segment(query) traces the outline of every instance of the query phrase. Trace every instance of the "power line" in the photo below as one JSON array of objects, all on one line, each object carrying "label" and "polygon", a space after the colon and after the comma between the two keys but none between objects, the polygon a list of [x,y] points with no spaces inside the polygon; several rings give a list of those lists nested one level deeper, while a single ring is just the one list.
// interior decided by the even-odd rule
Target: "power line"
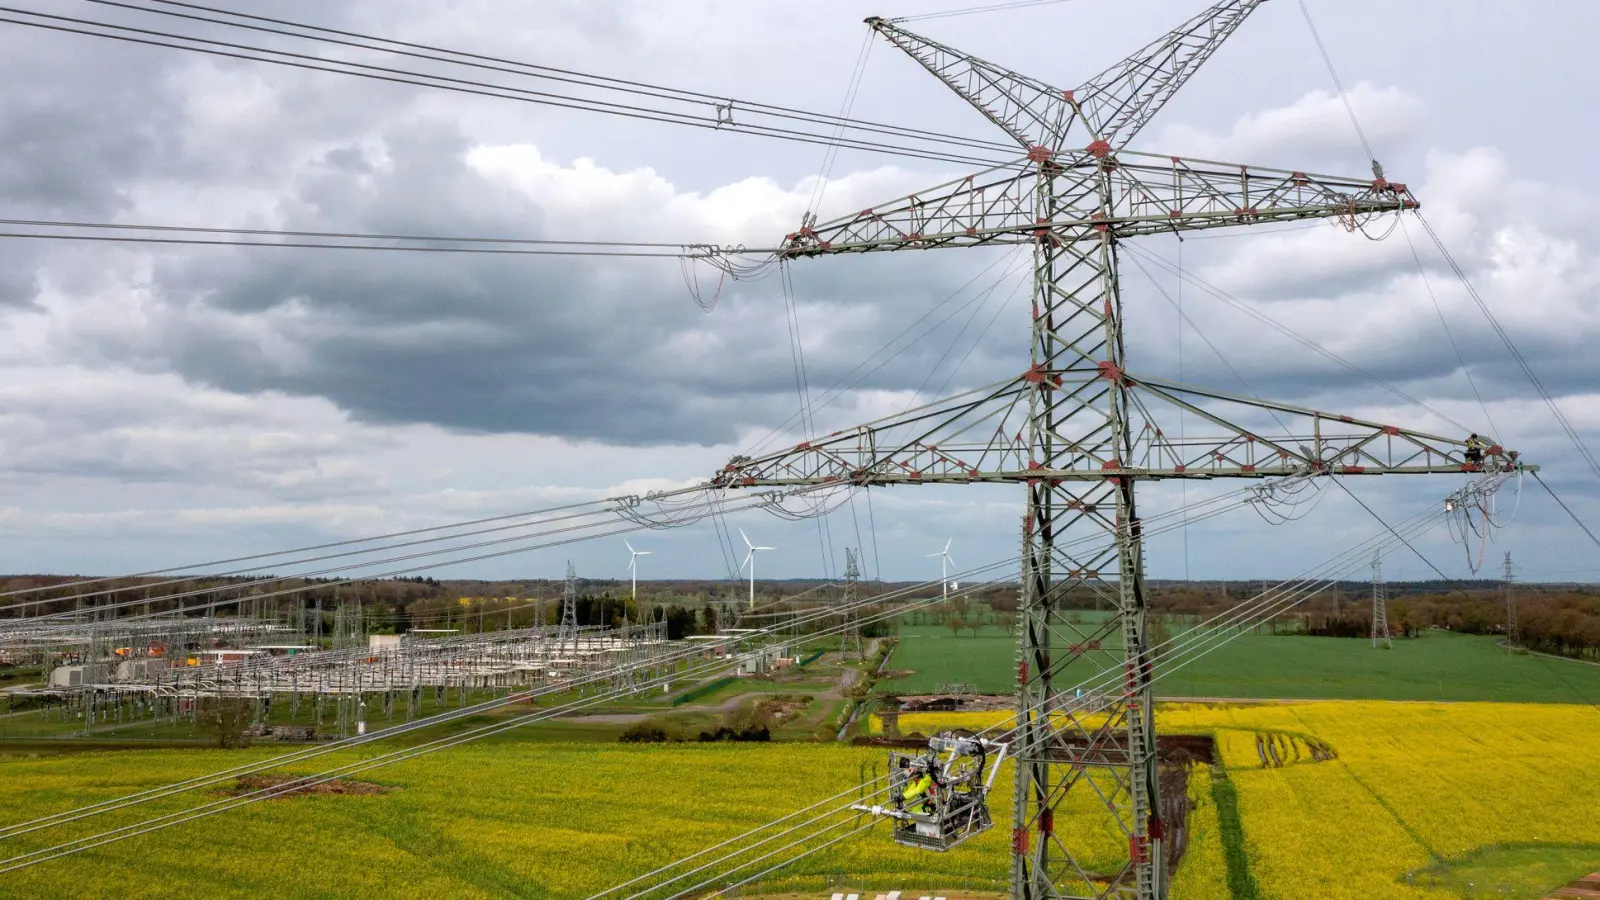
[{"label": "power line", "polygon": [[512,245],[522,247],[561,247],[674,250],[683,252],[693,249],[755,255],[775,253],[773,249],[755,250],[694,242],[659,242],[460,236],[239,228],[130,223],[106,223],[71,221],[23,219],[0,219],[0,226],[100,230],[139,231],[166,233],[339,239],[344,240],[423,242],[432,243],[457,244]]},{"label": "power line", "polygon": [[375,244],[255,241],[188,238],[139,237],[135,236],[12,232],[0,232],[0,238],[197,246],[255,247],[286,249],[352,250],[391,252],[531,256],[652,258],[673,259],[708,259],[705,253],[696,253],[614,249],[514,249],[467,246],[457,247],[401,246]]},{"label": "power line", "polygon": [[[848,148],[929,160],[974,165],[1020,165],[1011,147],[889,126],[850,125],[851,129],[894,136],[901,139],[996,153],[1009,150],[1003,158],[971,155],[924,146],[897,145],[860,137],[835,137],[813,131],[756,122],[737,122],[727,117],[733,108],[746,109],[735,101],[718,104],[709,111],[689,112],[523,88],[364,63],[328,59],[313,55],[145,28],[0,6],[0,11],[50,21],[36,21],[0,16],[0,22],[254,62],[361,77],[366,79],[605,114],[824,145],[836,144]],[[831,124],[831,117],[806,113],[801,124]],[[798,119],[795,114],[761,112],[786,121]],[[761,109],[764,104],[749,104],[752,109]]]},{"label": "power line", "polygon": [[1470,430],[1451,417],[1435,409],[1402,389],[1318,343],[1224,290],[1192,273],[1181,270],[1164,257],[1133,242],[1120,245],[1124,249],[1135,253],[1207,294],[1223,302],[1355,374],[1362,376],[1396,396],[1464,431]]},{"label": "power line", "polygon": [[1548,484],[1544,482],[1537,472],[1533,472],[1535,480],[1539,483],[1578,526],[1596,545],[1600,547],[1600,539],[1553,490]]},{"label": "power line", "polygon": [[1299,0],[1299,7],[1335,87],[1339,97],[1345,108],[1356,133],[1374,167],[1374,175],[1381,175],[1381,169],[1378,165],[1372,148],[1361,126],[1328,52],[1312,19],[1310,11],[1305,0]]},{"label": "power line", "polygon": [[1010,0],[1012,1],[987,5],[970,7],[892,18],[887,21],[896,23],[933,20],[994,12],[1008,11],[1069,2],[1074,0]]},{"label": "power line", "polygon": [[1534,371],[1525,357],[1513,342],[1509,334],[1467,277],[1465,272],[1448,250],[1429,222],[1418,212],[1418,220],[1440,253],[1529,381],[1533,386],[1594,474],[1600,478],[1600,462],[1589,449],[1578,432]]},{"label": "power line", "polygon": [[[985,147],[1007,152],[1014,148],[1009,144],[978,138],[952,135],[914,127],[850,118],[849,105],[836,116],[786,106],[736,99],[729,97],[531,63],[274,18],[174,0],[145,0],[153,3],[222,15],[243,20],[268,23],[320,34],[355,39],[345,41],[144,7],[112,0],[86,0],[103,5],[346,46],[378,50],[421,59],[674,100],[685,99],[713,105],[735,106],[741,111],[766,111],[821,124],[830,124],[900,136],[916,136],[971,147]],[[427,54],[446,54],[449,59]],[[387,46],[372,47],[374,43]]]}]

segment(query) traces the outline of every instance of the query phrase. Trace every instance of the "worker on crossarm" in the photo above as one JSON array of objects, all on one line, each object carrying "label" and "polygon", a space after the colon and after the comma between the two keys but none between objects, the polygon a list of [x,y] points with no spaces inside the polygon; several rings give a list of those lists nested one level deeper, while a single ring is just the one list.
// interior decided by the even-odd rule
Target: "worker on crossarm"
[{"label": "worker on crossarm", "polygon": [[1488,442],[1473,432],[1465,441],[1465,458],[1470,463],[1479,464],[1483,462],[1484,454],[1488,447]]},{"label": "worker on crossarm", "polygon": [[914,814],[927,815],[932,813],[931,805],[934,782],[931,772],[930,762],[925,758],[918,758],[910,764],[910,779],[902,795],[902,804],[905,811]]}]

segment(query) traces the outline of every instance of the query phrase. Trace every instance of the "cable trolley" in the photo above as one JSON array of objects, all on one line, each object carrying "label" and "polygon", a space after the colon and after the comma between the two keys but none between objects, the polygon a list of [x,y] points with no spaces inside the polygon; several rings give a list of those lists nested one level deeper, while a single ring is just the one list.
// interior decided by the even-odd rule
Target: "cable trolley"
[{"label": "cable trolley", "polygon": [[944,732],[930,739],[927,749],[915,753],[890,752],[888,803],[879,805],[856,804],[851,808],[894,820],[893,840],[901,845],[943,852],[992,827],[986,797],[1010,745],[985,739],[968,733]]}]

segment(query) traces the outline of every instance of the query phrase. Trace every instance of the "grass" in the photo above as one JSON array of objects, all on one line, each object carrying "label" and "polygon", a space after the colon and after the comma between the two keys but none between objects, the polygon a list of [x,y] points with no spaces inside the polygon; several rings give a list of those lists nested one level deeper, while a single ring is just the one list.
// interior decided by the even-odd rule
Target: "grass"
[{"label": "grass", "polygon": [[1458,858],[1440,862],[1407,876],[1408,883],[1452,891],[1469,900],[1484,898],[1506,898],[1510,900],[1539,900],[1555,889],[1600,869],[1600,844],[1545,845],[1533,844],[1488,847]]},{"label": "grass", "polygon": [[1237,791],[1226,777],[1212,779],[1211,792],[1220,825],[1220,836],[1223,847],[1228,887],[1233,900],[1260,900],[1259,888],[1250,870],[1242,826],[1239,815]]},{"label": "grass", "polygon": [[[1600,701],[1600,667],[1580,666],[1498,648],[1495,638],[1431,631],[1418,638],[1395,640],[1393,650],[1373,649],[1366,640],[1245,633],[1190,665],[1163,675],[1156,692],[1167,697],[1189,697],[1537,702],[1594,704]],[[947,682],[971,683],[984,693],[1010,693],[1014,688],[1016,663],[1014,638],[991,629],[974,636],[951,637],[947,629],[928,626],[901,626],[901,642],[888,667],[895,670],[913,670],[915,674],[881,683],[880,689],[889,693],[928,693]],[[1098,668],[1111,664],[1109,657],[1089,660]]]}]

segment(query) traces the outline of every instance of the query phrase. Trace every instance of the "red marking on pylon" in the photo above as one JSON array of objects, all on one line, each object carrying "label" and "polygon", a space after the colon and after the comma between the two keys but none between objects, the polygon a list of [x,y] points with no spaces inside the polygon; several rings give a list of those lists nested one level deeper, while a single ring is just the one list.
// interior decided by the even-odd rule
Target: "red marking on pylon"
[{"label": "red marking on pylon", "polygon": [[1111,151],[1111,147],[1108,141],[1102,139],[1093,141],[1086,149],[1086,153],[1096,158],[1104,158],[1110,155]]},{"label": "red marking on pylon", "polygon": [[1062,90],[1063,99],[1069,102],[1075,101],[1075,90],[1071,89]]},{"label": "red marking on pylon", "polygon": [[1174,467],[1174,472],[1178,474],[1184,474],[1187,470],[1187,466],[1183,464],[1179,464]]},{"label": "red marking on pylon", "polygon": [[1341,472],[1344,474],[1363,474],[1365,471],[1365,467],[1356,465],[1346,465],[1341,467]]},{"label": "red marking on pylon", "polygon": [[1129,840],[1129,851],[1130,861],[1134,863],[1145,863],[1149,861],[1149,849],[1145,839],[1138,836],[1132,836]]},{"label": "red marking on pylon", "polygon": [[1256,466],[1253,464],[1245,464],[1241,466],[1241,472],[1248,474],[1256,472]]},{"label": "red marking on pylon", "polygon": [[1028,828],[1014,828],[1012,839],[1012,849],[1014,854],[1023,855],[1028,852],[1030,841]]},{"label": "red marking on pylon", "polygon": [[1387,425],[1382,428],[1384,434],[1392,436],[1397,436],[1400,432],[1397,426]]},{"label": "red marking on pylon", "polygon": [[1024,373],[1023,378],[1027,382],[1040,385],[1048,389],[1052,387],[1059,387],[1063,382],[1063,378],[1059,375],[1048,372],[1043,364],[1036,364]]},{"label": "red marking on pylon", "polygon": [[1041,835],[1046,836],[1053,834],[1053,810],[1047,808],[1040,811],[1039,818],[1039,830]]},{"label": "red marking on pylon", "polygon": [[977,233],[977,228],[972,226],[968,226],[965,230],[965,234],[968,236],[975,236]]},{"label": "red marking on pylon", "polygon": [[1102,361],[1096,364],[1101,377],[1115,384],[1124,384],[1124,370],[1113,361]]},{"label": "red marking on pylon", "polygon": [[1027,158],[1031,161],[1037,163],[1043,163],[1048,161],[1054,155],[1054,151],[1048,148],[1040,146],[1033,146],[1028,149]]}]

